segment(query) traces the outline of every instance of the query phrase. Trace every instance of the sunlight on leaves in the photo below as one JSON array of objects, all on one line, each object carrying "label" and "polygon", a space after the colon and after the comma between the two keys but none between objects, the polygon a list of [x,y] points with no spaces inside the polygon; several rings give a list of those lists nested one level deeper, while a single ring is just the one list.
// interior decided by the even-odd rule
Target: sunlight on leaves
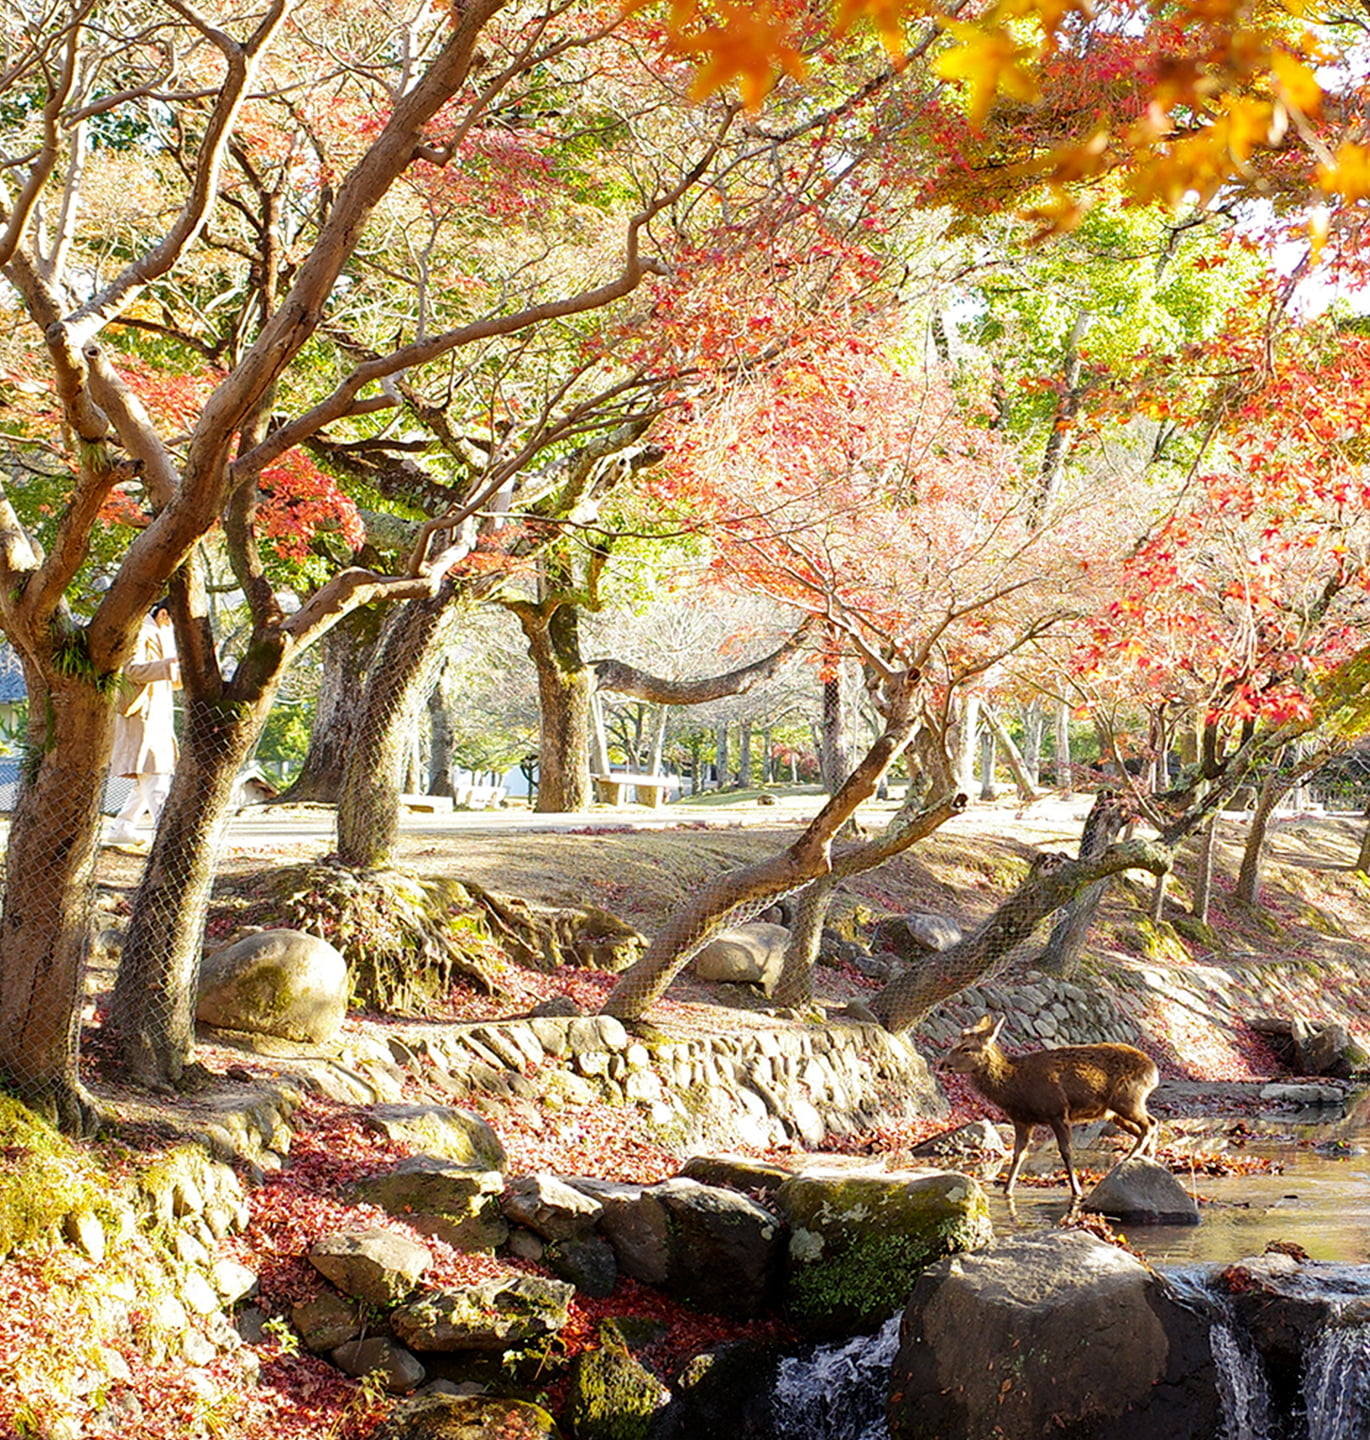
[{"label": "sunlight on leaves", "polygon": [[969,87],[968,114],[972,128],[981,129],[999,92],[1029,104],[1038,98],[1038,85],[1026,63],[1037,58],[1037,48],[1019,44],[1007,29],[999,26],[985,27],[965,22],[947,20],[940,23],[958,43],[934,62],[935,72],[944,79],[963,82]]}]

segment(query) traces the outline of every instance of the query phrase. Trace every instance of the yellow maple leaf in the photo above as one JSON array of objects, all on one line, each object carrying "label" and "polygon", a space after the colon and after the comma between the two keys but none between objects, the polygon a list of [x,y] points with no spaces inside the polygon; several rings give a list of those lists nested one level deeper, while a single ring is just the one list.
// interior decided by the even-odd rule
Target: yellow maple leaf
[{"label": "yellow maple leaf", "polygon": [[1318,113],[1322,98],[1322,90],[1311,67],[1286,52],[1277,50],[1272,54],[1270,63],[1277,94],[1285,104],[1305,115],[1312,116]]},{"label": "yellow maple leaf", "polygon": [[1223,113],[1214,125],[1215,135],[1225,146],[1236,165],[1244,165],[1256,147],[1272,143],[1276,118],[1272,108],[1268,103],[1252,98],[1224,97]]},{"label": "yellow maple leaf", "polygon": [[1023,212],[1023,217],[1037,224],[1039,228],[1029,239],[1029,245],[1037,245],[1052,237],[1071,232],[1079,226],[1087,214],[1088,206],[1078,201],[1062,188],[1053,185],[1050,199],[1041,206]]},{"label": "yellow maple leaf", "polygon": [[944,79],[965,82],[969,88],[968,114],[971,125],[978,130],[982,127],[996,96],[1000,91],[1025,102],[1034,102],[1039,94],[1035,79],[1025,63],[1037,59],[1038,48],[1020,45],[1003,26],[980,26],[966,22],[944,20],[939,22],[958,43],[934,61],[935,72]]},{"label": "yellow maple leaf", "polygon": [[1370,146],[1347,141],[1339,145],[1331,163],[1319,165],[1316,176],[1318,185],[1326,192],[1339,194],[1349,202],[1370,198]]},{"label": "yellow maple leaf", "polygon": [[898,62],[902,62],[906,55],[904,23],[909,14],[925,13],[925,7],[921,0],[838,0],[834,18],[834,33],[840,36],[848,32],[853,25],[862,19],[871,21],[889,54]]},{"label": "yellow maple leaf", "polygon": [[671,47],[679,54],[697,57],[701,62],[690,93],[700,99],[736,81],[744,106],[755,112],[782,72],[801,79],[805,72],[804,60],[792,43],[791,23],[765,1],[749,6],[731,3],[718,6],[719,19],[696,32],[685,27],[700,14],[693,4],[674,5],[668,25]]}]

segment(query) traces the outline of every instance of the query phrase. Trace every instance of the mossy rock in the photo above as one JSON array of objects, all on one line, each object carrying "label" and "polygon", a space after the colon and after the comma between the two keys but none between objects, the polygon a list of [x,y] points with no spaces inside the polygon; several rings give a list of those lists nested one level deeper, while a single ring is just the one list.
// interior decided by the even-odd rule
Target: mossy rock
[{"label": "mossy rock", "polygon": [[938,1171],[912,1171],[868,1175],[805,1173],[783,1184],[776,1198],[791,1226],[786,1301],[789,1316],[808,1333],[821,1339],[873,1330],[905,1302],[916,1278],[927,1265],[951,1253],[983,1247],[993,1238],[987,1198],[979,1183],[964,1174]]},{"label": "mossy rock", "polygon": [[360,870],[328,862],[281,868],[262,877],[256,905],[235,918],[300,929],[323,936],[348,960],[355,1003],[391,1014],[428,1014],[458,976],[489,994],[497,994],[508,962],[546,971],[566,965],[617,970],[633,962],[647,943],[640,933],[597,906],[545,910],[449,877],[426,876],[398,869]]},{"label": "mossy rock", "polygon": [[87,1157],[53,1127],[12,1096],[0,1093],[0,1151],[6,1158],[0,1169],[0,1258],[29,1245],[57,1240],[68,1216],[90,1215],[104,1222],[114,1218],[107,1182]]},{"label": "mossy rock", "polygon": [[656,1416],[670,1400],[670,1390],[630,1353],[620,1329],[610,1320],[599,1327],[599,1347],[580,1354],[571,1367],[569,1392],[563,1417],[578,1440],[647,1440]]},{"label": "mossy rock", "polygon": [[495,1436],[515,1437],[519,1440],[560,1440],[561,1433],[550,1415],[541,1407],[526,1401],[491,1396],[428,1394],[405,1401],[394,1410],[373,1436],[373,1440],[488,1440]]},{"label": "mossy rock", "polygon": [[1190,964],[1191,958],[1176,927],[1164,922],[1158,924],[1145,918],[1120,933],[1119,939],[1131,950],[1154,964],[1165,966],[1183,966]]},{"label": "mossy rock", "polygon": [[1221,936],[1211,925],[1192,916],[1177,916],[1170,923],[1177,934],[1185,940],[1210,952],[1223,950],[1224,946]]}]

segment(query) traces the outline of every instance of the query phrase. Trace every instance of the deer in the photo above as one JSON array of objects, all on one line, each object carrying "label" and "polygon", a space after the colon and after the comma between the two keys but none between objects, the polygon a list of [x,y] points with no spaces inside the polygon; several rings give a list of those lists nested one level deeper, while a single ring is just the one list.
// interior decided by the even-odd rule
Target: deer
[{"label": "deer", "polygon": [[1147,1111],[1146,1100],[1160,1080],[1157,1066],[1146,1053],[1122,1043],[1099,1043],[1038,1050],[1013,1058],[996,1044],[1005,1019],[987,1015],[967,1030],[939,1063],[939,1070],[966,1075],[979,1093],[1002,1111],[1014,1127],[1014,1151],[1004,1184],[1006,1197],[1011,1198],[1024,1154],[1036,1126],[1047,1125],[1053,1130],[1067,1174],[1073,1203],[1078,1203],[1083,1193],[1072,1164],[1071,1125],[1110,1117],[1135,1139],[1127,1160],[1154,1150],[1159,1124]]}]

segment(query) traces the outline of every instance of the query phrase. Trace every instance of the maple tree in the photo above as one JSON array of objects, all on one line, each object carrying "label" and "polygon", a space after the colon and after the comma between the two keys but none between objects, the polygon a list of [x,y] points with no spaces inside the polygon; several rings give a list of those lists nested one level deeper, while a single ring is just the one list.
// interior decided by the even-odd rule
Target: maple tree
[{"label": "maple tree", "polygon": [[[834,656],[848,647],[861,659],[884,730],[836,787],[820,814],[787,851],[705,887],[656,935],[644,956],[621,977],[604,1008],[621,1019],[635,1017],[662,994],[674,975],[721,927],[758,912],[781,895],[807,886],[777,996],[781,1003],[803,1003],[831,888],[841,876],[882,862],[939,826],[967,803],[951,782],[947,744],[960,688],[1062,618],[1072,569],[1064,530],[1031,532],[1024,496],[1012,486],[1012,461],[979,413],[956,396],[939,370],[905,373],[871,334],[815,347],[745,386],[734,385],[663,439],[679,467],[696,471],[698,491],[714,506],[715,564],[734,583],[808,612],[828,626]],[[911,786],[904,806],[878,840],[840,847],[835,843],[846,822],[916,736],[930,792]]]},{"label": "maple tree", "polygon": [[[469,346],[609,305],[634,291],[655,264],[645,248],[647,224],[698,179],[733,117],[716,105],[675,169],[579,212],[587,240],[575,266],[544,253],[534,227],[501,251],[510,268],[475,280],[420,269],[416,285],[396,287],[380,239],[435,215],[463,231],[448,257],[482,233],[512,241],[510,176],[523,166],[495,111],[528,104],[553,60],[599,69],[615,33],[643,87],[664,82],[636,65],[638,39],[617,15],[517,15],[504,27],[500,0],[482,0],[447,16],[415,13],[405,54],[390,51],[391,18],[359,15],[325,70],[333,79],[295,104],[297,83],[321,72],[306,29],[291,27],[283,4],[226,31],[154,5],[141,13],[160,39],[141,47],[130,15],[107,27],[85,9],[21,28],[6,82],[31,145],[6,204],[1,252],[30,366],[50,376],[67,472],[63,512],[41,552],[12,504],[6,508],[3,623],[25,666],[35,761],[13,819],[3,940],[0,1065],[29,1099],[79,1127],[88,1108],[73,1065],[92,865],[115,679],[149,603],[171,584],[187,699],[181,765],[139,892],[112,1015],[139,1076],[175,1081],[190,1056],[193,979],[214,843],[239,765],[255,738],[285,664],[350,610],[381,597],[433,597],[478,537],[449,506],[396,573],[330,560],[323,583],[287,612],[269,572],[284,537],[319,519],[323,483],[297,448],[328,425],[396,409],[394,378]],[[197,547],[216,534],[246,602],[252,630],[225,674]],[[149,519],[105,566],[104,589],[80,591],[111,494],[138,482]],[[115,360],[127,348],[160,374],[202,369],[202,392],[181,402]],[[470,517],[495,497],[498,481],[461,497]],[[446,171],[462,173],[448,204],[437,204]],[[106,88],[106,64],[119,60],[123,88]],[[604,93],[587,86],[583,103],[602,106]],[[596,174],[570,183],[595,190]]]}]

